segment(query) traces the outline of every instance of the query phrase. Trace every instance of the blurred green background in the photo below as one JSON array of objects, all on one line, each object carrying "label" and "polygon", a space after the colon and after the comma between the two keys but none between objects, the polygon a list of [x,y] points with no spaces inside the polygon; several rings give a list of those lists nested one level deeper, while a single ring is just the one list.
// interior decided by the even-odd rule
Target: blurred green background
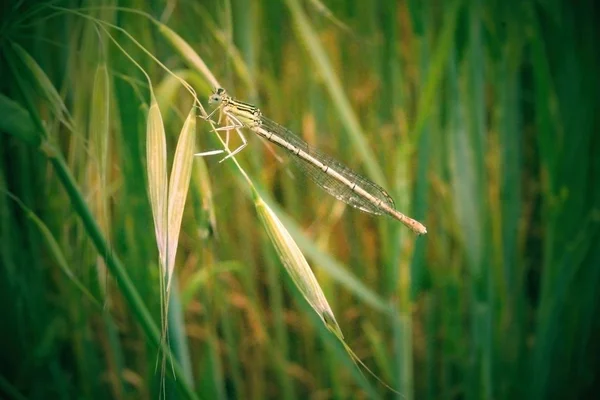
[{"label": "blurred green background", "polygon": [[[196,159],[181,232],[169,325],[178,378],[167,367],[167,398],[240,399],[418,398],[423,399],[593,398],[600,388],[600,151],[599,6],[593,1],[490,1],[236,0],[125,2],[5,2],[1,7],[0,238],[0,295],[2,299],[0,397],[15,399],[157,399],[160,383],[155,336],[160,325],[157,250],[146,180],[145,139],[149,95],[147,79],[125,54],[147,71],[162,109],[171,160],[179,131],[192,103],[190,95],[130,39],[134,38],[153,55],[195,87],[204,105],[212,87],[205,75],[178,53],[147,17],[114,6],[147,12],[183,37],[231,95],[259,106],[264,114],[388,189],[400,211],[425,223],[429,233],[419,238],[391,218],[368,216],[335,200],[283,162],[248,131],[249,146],[237,157],[296,240],[317,275],[349,345],[373,372],[402,394],[394,394],[368,375],[363,377],[292,284],[258,219],[246,186],[229,161],[219,165],[218,158]],[[220,148],[207,124],[198,119],[197,151]],[[98,67],[106,66],[105,93],[94,92]],[[122,50],[88,16],[101,19]],[[106,258],[121,260],[106,269]],[[52,146],[39,138],[44,129]],[[51,7],[79,10],[80,15]],[[101,124],[109,134],[97,135]]]}]

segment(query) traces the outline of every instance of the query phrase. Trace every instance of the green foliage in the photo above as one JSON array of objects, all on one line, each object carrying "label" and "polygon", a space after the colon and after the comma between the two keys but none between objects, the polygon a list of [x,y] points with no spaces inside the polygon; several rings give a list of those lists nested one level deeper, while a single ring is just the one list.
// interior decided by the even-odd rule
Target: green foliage
[{"label": "green foliage", "polygon": [[[0,398],[169,398],[243,399],[358,398],[504,399],[591,398],[598,389],[600,314],[600,148],[598,7],[592,2],[456,1],[213,0],[196,2],[92,2],[81,8],[80,2],[15,2],[1,6],[0,43],[0,290],[3,307],[1,342]],[[359,212],[344,205],[310,183],[247,131],[248,147],[233,160],[189,158],[192,147],[200,152],[223,148],[207,121],[187,119],[184,158],[175,151],[194,98],[167,69],[191,85],[209,113],[206,97],[217,82],[237,98],[258,105],[264,114],[301,135],[306,141],[387,187],[399,210],[426,223],[428,234],[419,238],[396,221]],[[159,231],[163,247],[177,248],[170,296],[168,322],[161,307],[161,269],[153,211],[170,226]],[[367,367],[402,395],[396,394],[362,371],[331,331],[339,328],[347,344]],[[148,115],[159,111],[153,137],[165,154],[147,153]],[[172,356],[160,369],[161,329],[167,322]],[[172,165],[173,204],[165,204],[166,174]],[[160,185],[149,186],[148,162],[156,171]],[[314,274],[302,289],[307,260]],[[163,215],[174,213],[181,224]]]}]

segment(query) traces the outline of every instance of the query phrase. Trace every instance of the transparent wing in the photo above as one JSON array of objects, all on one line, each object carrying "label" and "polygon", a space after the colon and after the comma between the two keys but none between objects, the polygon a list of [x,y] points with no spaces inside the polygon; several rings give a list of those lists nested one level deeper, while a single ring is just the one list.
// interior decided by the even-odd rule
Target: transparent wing
[{"label": "transparent wing", "polygon": [[[393,200],[390,196],[383,188],[352,170],[330,156],[323,153],[311,147],[303,140],[286,128],[266,118],[261,117],[261,126],[296,147],[307,153],[358,186],[390,207],[395,208]],[[316,166],[299,157],[290,154],[293,161],[310,179],[327,192],[336,198],[354,207],[366,212],[379,215],[384,213],[380,206],[372,202],[354,191],[344,183],[339,181]]]}]

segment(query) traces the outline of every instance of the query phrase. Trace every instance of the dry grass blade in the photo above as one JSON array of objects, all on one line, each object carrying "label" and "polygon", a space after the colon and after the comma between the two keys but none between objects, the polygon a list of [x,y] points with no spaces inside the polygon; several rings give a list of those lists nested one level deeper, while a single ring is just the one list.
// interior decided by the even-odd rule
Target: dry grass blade
[{"label": "dry grass blade", "polygon": [[254,202],[260,219],[276,249],[278,255],[291,278],[304,297],[310,305],[320,317],[328,329],[335,333],[340,339],[344,337],[334,315],[316,278],[304,256],[287,230],[276,215],[258,195],[254,190],[253,192]]},{"label": "dry grass blade", "polygon": [[259,217],[277,251],[279,257],[291,278],[306,300],[319,316],[328,330],[332,332],[342,344],[345,350],[357,366],[361,366],[371,375],[387,388],[397,394],[401,394],[390,386],[371,370],[354,352],[346,342],[332,310],[315,276],[301,251],[285,227],[271,209],[253,188],[253,197]]},{"label": "dry grass blade", "polygon": [[170,285],[170,281],[174,266],[184,208],[187,195],[190,184],[194,154],[194,146],[196,126],[196,120],[195,109],[193,107],[185,122],[180,135],[175,153],[172,169],[169,181],[168,218],[168,240],[167,247],[168,251],[167,268],[168,277],[167,284],[167,291]]},{"label": "dry grass blade", "polygon": [[152,93],[151,104],[148,112],[147,127],[147,135],[146,140],[148,185],[150,201],[153,215],[156,236],[159,252],[161,267],[164,268],[163,276],[166,272],[167,214],[167,161],[166,140],[164,127],[160,111],[154,95]]},{"label": "dry grass blade", "polygon": [[165,25],[159,23],[159,30],[174,47],[191,65],[204,75],[213,87],[218,87],[219,85],[217,80],[204,62],[187,42],[176,33]]}]

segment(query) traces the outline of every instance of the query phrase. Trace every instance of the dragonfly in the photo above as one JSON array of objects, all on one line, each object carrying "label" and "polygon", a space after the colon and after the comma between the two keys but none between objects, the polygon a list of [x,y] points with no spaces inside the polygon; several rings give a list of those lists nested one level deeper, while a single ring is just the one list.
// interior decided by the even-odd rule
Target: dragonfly
[{"label": "dragonfly", "polygon": [[[289,154],[296,165],[316,184],[334,197],[364,212],[376,215],[387,215],[398,220],[417,234],[421,235],[427,233],[426,227],[418,221],[407,216],[396,209],[392,197],[380,186],[357,173],[332,157],[314,148],[287,128],[265,117],[259,108],[247,103],[234,99],[222,88],[216,88],[209,98],[209,103],[218,105],[205,119],[209,119],[215,112],[220,111],[218,125],[225,115],[225,125],[215,130],[227,132],[226,147],[229,141],[229,132],[233,130],[237,133],[242,142],[240,146],[228,154],[221,162],[235,155],[245,148],[248,143],[240,129],[250,130],[259,136],[283,149]],[[199,156],[206,156],[226,152],[222,150],[214,150],[195,154]]]}]

